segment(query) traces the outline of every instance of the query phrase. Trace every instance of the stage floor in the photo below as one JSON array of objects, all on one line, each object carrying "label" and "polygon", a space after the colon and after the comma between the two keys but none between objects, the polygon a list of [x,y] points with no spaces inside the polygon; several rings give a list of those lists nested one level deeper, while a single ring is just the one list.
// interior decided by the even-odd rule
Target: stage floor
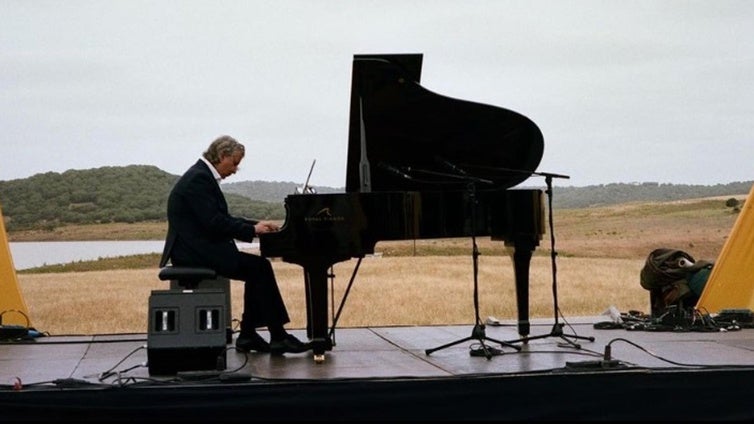
[{"label": "stage floor", "polygon": [[[485,345],[493,355],[486,357],[472,325],[344,328],[335,330],[333,350],[326,353],[324,361],[316,363],[311,352],[281,356],[256,353],[239,353],[228,343],[226,354],[227,367],[223,370],[180,373],[176,375],[150,375],[147,365],[148,334],[120,334],[85,336],[48,336],[29,341],[0,343],[0,407],[13,409],[14,399],[21,400],[23,393],[44,392],[47,399],[51,399],[51,392],[79,391],[82,395],[95,389],[133,387],[158,389],[162,392],[204,384],[256,388],[284,383],[303,383],[401,381],[470,381],[485,377],[519,381],[549,375],[567,376],[600,375],[591,384],[602,384],[607,377],[620,381],[619,375],[632,374],[637,378],[617,395],[634,393],[632,398],[644,402],[635,391],[653,387],[663,376],[683,374],[684,387],[676,391],[681,396],[729,387],[732,395],[746,390],[748,375],[754,374],[754,330],[746,328],[735,331],[639,331],[623,329],[596,329],[593,324],[608,321],[608,316],[570,318],[564,323],[563,337],[552,335],[553,319],[532,320],[531,340],[526,343],[518,342],[517,328],[512,320],[484,326]],[[529,417],[548,417],[575,418],[594,417],[594,413],[558,413],[563,407],[557,399],[546,402],[547,413],[534,403],[535,393],[531,393]],[[527,418],[524,408],[517,406],[501,412],[497,418]],[[735,417],[754,418],[754,404],[735,405]],[[632,418],[664,418],[688,415],[688,411],[672,415],[662,412],[652,416],[636,412]],[[722,407],[715,401],[693,417],[704,417]],[[601,388],[580,386],[584,394],[600,392]],[[619,416],[606,412],[596,417],[627,418],[631,412]],[[574,390],[559,379],[557,391]],[[425,412],[405,414],[412,418],[434,416]],[[339,414],[359,419],[359,410]],[[720,404],[736,402],[737,396],[727,396]],[[489,418],[472,412],[460,417]],[[301,339],[306,339],[304,330],[292,330]],[[722,373],[724,379],[715,385],[711,380]],[[400,418],[396,411],[381,418]],[[729,378],[741,382],[730,388]],[[687,399],[692,410],[697,404],[693,399]],[[718,418],[730,417],[721,410]],[[594,399],[583,399],[586,406]],[[519,383],[520,391],[528,386]],[[451,401],[454,392],[447,390]],[[641,405],[635,411],[649,408]]]}]

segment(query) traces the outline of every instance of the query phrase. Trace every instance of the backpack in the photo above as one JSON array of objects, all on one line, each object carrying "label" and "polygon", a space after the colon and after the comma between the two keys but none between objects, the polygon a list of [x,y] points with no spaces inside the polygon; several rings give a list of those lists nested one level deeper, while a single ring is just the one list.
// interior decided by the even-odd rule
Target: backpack
[{"label": "backpack", "polygon": [[652,251],[648,256],[640,273],[640,283],[642,287],[648,290],[654,295],[653,310],[661,309],[682,302],[686,304],[695,304],[698,300],[710,271],[715,263],[705,260],[696,260],[688,253],[677,249],[659,248]]}]

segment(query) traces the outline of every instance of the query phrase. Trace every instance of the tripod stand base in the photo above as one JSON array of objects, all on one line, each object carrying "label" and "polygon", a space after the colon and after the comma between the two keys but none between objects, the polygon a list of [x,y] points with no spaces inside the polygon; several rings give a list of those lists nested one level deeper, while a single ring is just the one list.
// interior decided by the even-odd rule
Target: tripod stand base
[{"label": "tripod stand base", "polygon": [[570,346],[580,350],[581,345],[571,339],[580,340],[586,340],[594,343],[595,338],[587,336],[571,335],[564,334],[563,330],[564,324],[556,322],[553,326],[550,333],[548,334],[536,336],[527,336],[517,340],[507,342],[510,343],[518,342],[527,343],[531,340],[553,337],[558,337],[565,341],[564,346]]},{"label": "tripod stand base", "polygon": [[520,347],[504,341],[494,339],[486,336],[485,326],[482,324],[477,324],[473,327],[471,336],[448,343],[435,348],[425,350],[425,354],[428,356],[432,353],[436,351],[468,341],[475,340],[479,342],[481,346],[480,350],[484,354],[474,354],[471,356],[484,356],[489,360],[493,355],[498,355],[501,353],[496,349],[489,349],[484,342],[487,341],[494,342],[507,347],[520,351]]}]

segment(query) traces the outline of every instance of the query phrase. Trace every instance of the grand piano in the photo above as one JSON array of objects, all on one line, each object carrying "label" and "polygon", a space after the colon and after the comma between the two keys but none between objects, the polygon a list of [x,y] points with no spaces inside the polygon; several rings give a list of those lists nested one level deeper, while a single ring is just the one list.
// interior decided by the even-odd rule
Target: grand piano
[{"label": "grand piano", "polygon": [[517,189],[513,188],[530,177],[540,163],[544,147],[542,132],[530,119],[516,112],[493,106],[439,95],[421,86],[420,79],[423,55],[419,54],[387,54],[383,55],[355,55],[353,61],[345,193],[291,194],[285,198],[286,218],[279,232],[260,235],[260,253],[266,257],[276,257],[303,267],[307,304],[307,334],[312,342],[315,360],[324,360],[324,352],[332,349],[328,311],[328,269],[336,263],[372,254],[378,241],[488,236],[493,240],[502,240],[513,261],[517,299],[519,334],[529,335],[529,266],[531,257],[544,232],[543,191],[536,189]]}]

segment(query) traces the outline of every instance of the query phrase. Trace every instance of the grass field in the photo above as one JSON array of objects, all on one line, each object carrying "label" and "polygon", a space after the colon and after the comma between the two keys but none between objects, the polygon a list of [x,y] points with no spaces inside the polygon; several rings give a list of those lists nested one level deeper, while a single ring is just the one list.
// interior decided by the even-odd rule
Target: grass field
[{"label": "grass field", "polygon": [[[648,292],[639,286],[639,273],[649,252],[660,246],[684,250],[698,259],[716,259],[738,215],[725,205],[725,199],[714,198],[662,203],[635,203],[616,206],[554,211],[555,270],[552,262],[551,233],[548,227],[532,261],[530,280],[530,316],[552,318],[555,287],[562,317],[598,315],[612,305],[622,311],[635,310],[649,312]],[[392,325],[473,324],[475,318],[473,298],[474,281],[471,239],[452,239],[379,242],[374,255],[363,259],[338,323],[340,327]],[[90,334],[146,332],[147,304],[150,290],[167,288],[167,284],[158,280],[157,255],[138,256],[70,264],[20,272],[18,278],[33,326],[38,330],[54,334]],[[512,261],[502,242],[478,236],[479,259],[478,276],[480,317],[515,318],[517,313]],[[9,234],[10,240],[69,240],[118,239],[162,239],[165,231],[164,223],[68,227],[50,232]],[[300,266],[273,259],[273,265],[292,318],[290,329],[305,326],[303,278]],[[333,266],[333,307],[338,307],[358,260],[352,259]],[[240,319],[243,283],[232,282],[233,316]]]}]

